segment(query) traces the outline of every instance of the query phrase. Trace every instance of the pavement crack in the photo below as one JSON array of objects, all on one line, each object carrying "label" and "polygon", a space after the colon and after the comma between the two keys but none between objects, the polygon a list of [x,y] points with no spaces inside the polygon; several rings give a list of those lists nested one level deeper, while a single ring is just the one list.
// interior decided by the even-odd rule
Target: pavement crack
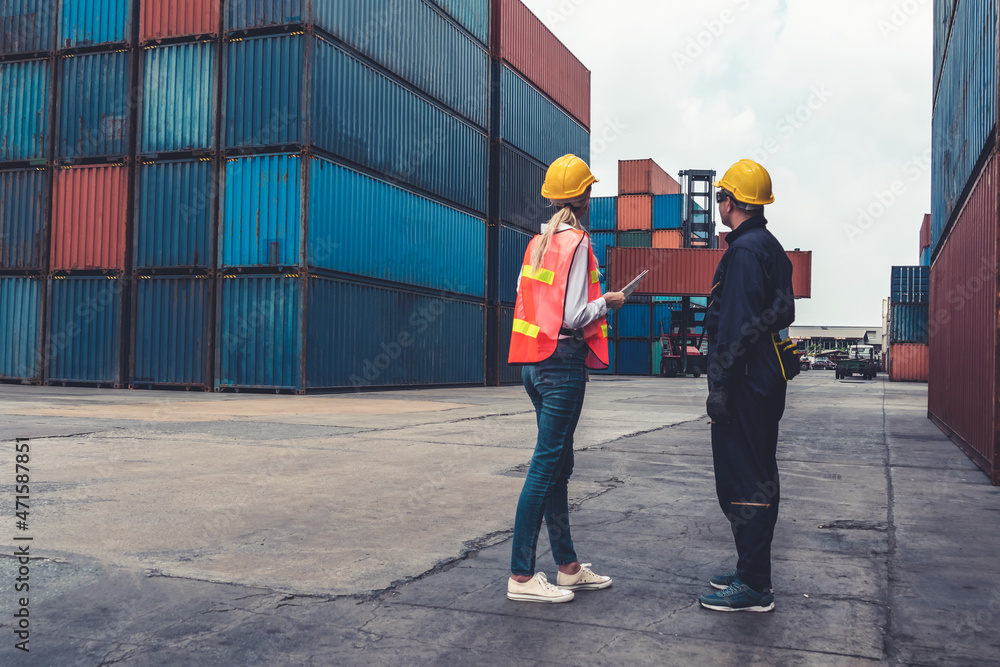
[{"label": "pavement crack", "polygon": [[594,482],[604,487],[583,497],[569,504],[569,508],[571,512],[577,511],[582,507],[583,503],[601,496],[612,490],[625,485],[626,481],[616,477],[612,477],[606,480],[598,480]]}]

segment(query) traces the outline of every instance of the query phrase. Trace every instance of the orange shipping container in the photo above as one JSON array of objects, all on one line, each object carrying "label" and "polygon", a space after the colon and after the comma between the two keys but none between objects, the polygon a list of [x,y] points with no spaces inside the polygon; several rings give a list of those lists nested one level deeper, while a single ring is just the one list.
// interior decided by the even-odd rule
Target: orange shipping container
[{"label": "orange shipping container", "polygon": [[[636,294],[660,296],[709,296],[715,271],[725,251],[702,249],[672,249],[608,247],[607,252],[607,282],[612,285],[624,285],[646,268],[651,272],[638,287]],[[786,253],[793,264],[793,290],[795,298],[811,298],[811,251],[790,251]]]},{"label": "orange shipping container", "polygon": [[97,165],[56,169],[54,182],[51,256],[50,269],[55,270],[113,269],[124,270],[127,199],[127,167],[119,165]]},{"label": "orange shipping container", "polygon": [[890,380],[895,382],[900,381],[927,382],[929,373],[929,344],[899,343],[890,345],[888,362]]},{"label": "orange shipping container", "polygon": [[654,231],[652,234],[652,248],[683,248],[683,233],[679,230],[665,230],[663,231]]},{"label": "orange shipping container", "polygon": [[619,161],[619,195],[642,194],[656,195],[681,194],[681,185],[651,159]]},{"label": "orange shipping container", "polygon": [[143,43],[148,40],[172,37],[217,34],[219,30],[219,11],[220,3],[216,0],[140,0],[140,39]]},{"label": "orange shipping container", "polygon": [[617,203],[617,215],[616,226],[619,231],[649,231],[652,227],[652,213],[653,197],[648,195],[618,197]]}]

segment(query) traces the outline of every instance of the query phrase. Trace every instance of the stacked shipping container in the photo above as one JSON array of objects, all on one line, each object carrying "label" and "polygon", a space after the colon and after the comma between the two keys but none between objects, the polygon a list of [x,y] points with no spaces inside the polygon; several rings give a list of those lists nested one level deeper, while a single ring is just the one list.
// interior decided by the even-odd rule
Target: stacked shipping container
[{"label": "stacked shipping container", "polygon": [[[8,91],[0,121],[0,279],[4,321],[25,333],[0,356],[0,377],[36,381],[286,389],[484,382],[484,351],[491,363],[501,357],[497,345],[487,351],[487,304],[512,309],[520,257],[545,213],[538,193],[548,161],[571,151],[589,160],[589,73],[519,1],[367,0],[343,9],[334,4],[143,0],[139,2],[70,0],[55,3],[25,1],[6,5],[0,48],[0,84]],[[40,359],[44,333],[56,354]]]},{"label": "stacked shipping container", "polygon": [[998,343],[998,240],[1000,197],[998,191],[997,112],[998,104],[997,67],[998,16],[996,3],[964,0],[934,3],[935,40],[932,183],[931,262],[928,327],[930,346],[928,410],[930,418],[988,474],[994,484],[1000,484],[1000,415],[997,408],[1000,397],[1000,369],[996,353]]},{"label": "stacked shipping container", "polygon": [[930,268],[925,266],[894,266],[892,270],[890,296],[886,320],[888,340],[886,365],[891,381],[915,381],[926,382],[928,378],[928,347]]}]

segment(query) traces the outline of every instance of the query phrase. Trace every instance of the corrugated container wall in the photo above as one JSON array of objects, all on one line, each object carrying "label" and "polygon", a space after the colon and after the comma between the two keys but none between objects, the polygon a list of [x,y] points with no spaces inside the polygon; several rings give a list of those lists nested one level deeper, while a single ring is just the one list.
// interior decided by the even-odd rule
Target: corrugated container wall
[{"label": "corrugated container wall", "polygon": [[893,303],[926,304],[929,300],[930,278],[930,268],[923,266],[893,266],[891,270],[891,282],[890,299]]},{"label": "corrugated container wall", "polygon": [[683,234],[681,230],[663,230],[652,232],[652,247],[657,248],[683,248]]},{"label": "corrugated container wall", "polygon": [[[637,289],[637,294],[656,295],[709,296],[715,270],[725,251],[702,249],[664,249],[625,247],[608,249],[608,279],[613,286],[624,285],[642,270],[649,269],[650,273]],[[811,273],[812,251],[787,251],[793,269],[793,289],[795,298],[809,298],[811,294]],[[637,232],[619,234],[619,245],[623,236]]]},{"label": "corrugated container wall", "polygon": [[514,316],[514,308],[500,307],[498,318],[499,333],[498,337],[499,343],[499,381],[503,383],[522,383],[522,366],[508,364],[510,345],[511,341]]},{"label": "corrugated container wall", "polygon": [[499,232],[499,279],[496,288],[496,299],[501,302],[512,303],[516,302],[518,278],[522,272],[525,254],[533,235],[505,226],[501,226]]},{"label": "corrugated container wall", "polygon": [[561,156],[571,153],[588,162],[590,158],[590,136],[586,128],[549,101],[542,93],[514,71],[505,65],[501,69],[500,86],[500,119],[499,138],[520,149],[547,166]]},{"label": "corrugated container wall", "polygon": [[11,270],[44,270],[47,266],[45,237],[49,206],[49,185],[50,171],[45,169],[0,171],[0,259],[0,269]]},{"label": "corrugated container wall", "polygon": [[590,234],[592,248],[600,266],[606,266],[606,252],[608,246],[615,247],[615,234],[611,232],[595,232]]},{"label": "corrugated container wall", "polygon": [[219,30],[219,14],[220,4],[219,0],[140,0],[140,41],[153,40],[186,36],[217,35]]},{"label": "corrugated container wall", "polygon": [[56,0],[0,0],[0,54],[47,52],[55,50]]},{"label": "corrugated container wall", "polygon": [[616,228],[617,210],[617,197],[592,197],[591,202],[589,215],[590,231],[612,231]]},{"label": "corrugated container wall", "polygon": [[619,340],[616,344],[617,351],[616,358],[616,373],[622,375],[649,375],[651,366],[651,346],[649,340]]},{"label": "corrugated container wall", "polygon": [[68,159],[103,156],[114,157],[127,155],[131,113],[129,90],[130,53],[126,52],[113,52],[61,57],[61,85],[57,130],[56,159]]},{"label": "corrugated container wall", "polygon": [[[483,304],[445,298],[437,294],[421,294],[312,276],[309,283],[307,353],[307,387],[314,388],[362,387],[445,384],[482,384],[485,380],[484,356],[485,348],[485,308]],[[366,322],[365,328],[357,326],[358,322]]]},{"label": "corrugated container wall", "polygon": [[[224,117],[225,148],[253,147],[308,143],[483,214],[486,208],[488,136],[325,40],[305,35],[250,38],[227,44]],[[303,107],[303,76],[309,80],[309,109]]]},{"label": "corrugated container wall", "polygon": [[642,194],[662,195],[671,194],[681,194],[681,185],[651,159],[644,159],[640,160],[619,160],[619,195]]},{"label": "corrugated container wall", "polygon": [[931,246],[931,214],[925,214],[923,218],[919,234],[919,250],[922,251]]},{"label": "corrugated container wall", "polygon": [[622,196],[618,198],[617,209],[617,229],[623,231],[647,231],[652,228],[653,208],[653,197],[646,195],[634,195],[632,196]]},{"label": "corrugated container wall", "polygon": [[51,270],[125,269],[126,216],[127,208],[127,167],[117,164],[56,169],[54,185],[50,266]]},{"label": "corrugated container wall", "polygon": [[684,195],[676,194],[671,195],[658,195],[653,197],[653,230],[671,230],[683,227],[684,221]]},{"label": "corrugated container wall", "polygon": [[927,304],[900,304],[892,303],[890,307],[889,319],[891,343],[928,343],[929,309]]},{"label": "corrugated container wall", "polygon": [[591,94],[591,73],[542,23],[520,0],[494,0],[494,38],[493,55],[506,61],[510,64],[586,128],[590,128]]},{"label": "corrugated container wall", "polygon": [[1000,454],[997,447],[998,374],[996,353],[998,344],[997,250],[998,218],[998,157],[994,155],[976,184],[946,243],[939,250],[931,276],[930,315],[930,382],[928,394],[928,409],[932,419],[990,475],[994,484],[1000,484]]},{"label": "corrugated container wall", "polygon": [[942,69],[955,6],[957,0],[934,0],[933,13],[934,30],[933,39],[933,97],[936,99]]},{"label": "corrugated container wall", "polygon": [[490,0],[433,0],[434,3],[440,7],[451,16],[482,43],[487,46],[490,41]]},{"label": "corrugated container wall", "polygon": [[148,48],[142,51],[142,102],[140,112],[140,153],[153,153],[209,149],[214,146],[214,128],[216,116],[215,89],[216,45],[208,41]]},{"label": "corrugated container wall", "polygon": [[0,277],[0,379],[41,382],[39,358],[41,335],[42,279],[34,277]]},{"label": "corrugated container wall", "polygon": [[48,333],[45,350],[47,361],[46,382],[74,382],[118,385],[121,380],[120,356],[122,351],[121,324],[123,300],[128,290],[128,282],[122,279],[99,276],[50,278],[48,306]]},{"label": "corrugated container wall", "polygon": [[646,302],[627,303],[617,311],[616,326],[616,334],[618,338],[648,338],[651,334],[651,304]]},{"label": "corrugated container wall", "polygon": [[210,281],[206,276],[196,277],[141,277],[135,284],[135,312],[133,316],[133,367],[130,373],[130,384],[159,384],[207,387],[209,383],[209,324]]},{"label": "corrugated container wall", "polygon": [[4,91],[0,99],[0,161],[19,161],[43,159],[47,157],[49,134],[50,89],[51,65],[49,60],[33,60],[0,64],[0,90]]},{"label": "corrugated container wall", "polygon": [[617,246],[624,248],[652,248],[652,233],[647,231],[629,231],[617,233]]},{"label": "corrugated container wall", "polygon": [[202,159],[143,163],[138,168],[133,263],[135,269],[168,268],[193,268],[208,269],[214,267],[212,248],[215,213],[215,192],[217,188],[212,160]]},{"label": "corrugated container wall", "polygon": [[889,350],[889,373],[890,381],[928,382],[929,355],[929,347],[926,343],[922,344],[916,343],[891,343]]},{"label": "corrugated container wall", "polygon": [[534,233],[538,233],[542,224],[556,212],[540,194],[542,184],[548,167],[509,146],[504,144],[498,147],[500,168],[498,189],[500,204],[500,220]]},{"label": "corrugated container wall", "polygon": [[[301,390],[302,336],[302,280],[297,276],[244,276],[226,275],[219,282],[216,352],[215,388],[259,388]],[[342,348],[338,353],[347,354]]]},{"label": "corrugated container wall", "polygon": [[936,249],[948,225],[961,203],[960,198],[971,178],[996,123],[997,115],[997,3],[974,0],[958,2],[934,110],[932,125],[932,244]]},{"label": "corrugated container wall", "polygon": [[60,0],[59,38],[58,43],[59,48],[65,48],[130,43],[132,36],[132,14],[133,0]]}]

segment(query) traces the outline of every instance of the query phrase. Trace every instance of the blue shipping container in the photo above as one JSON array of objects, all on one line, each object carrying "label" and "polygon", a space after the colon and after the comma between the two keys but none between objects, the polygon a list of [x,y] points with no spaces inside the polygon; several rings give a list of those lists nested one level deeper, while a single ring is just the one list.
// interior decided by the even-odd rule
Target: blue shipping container
[{"label": "blue shipping container", "polygon": [[891,302],[895,304],[905,303],[910,304],[929,304],[930,280],[930,274],[929,267],[923,266],[893,266],[892,271],[890,297]]},{"label": "blue shipping container", "polygon": [[[344,157],[370,169],[480,213],[485,213],[489,136],[325,40],[305,35],[251,38],[227,44],[224,118],[225,148],[255,147],[301,143],[310,144]],[[303,76],[309,80],[308,95],[304,95]],[[303,96],[309,99],[309,109],[304,108]]]},{"label": "blue shipping container", "polygon": [[653,197],[653,220],[652,222],[654,230],[669,230],[683,227],[684,221],[684,195],[675,195],[658,195]]},{"label": "blue shipping container", "polygon": [[134,316],[133,346],[134,364],[131,375],[131,384],[142,383],[199,386],[209,386],[208,361],[210,356],[208,323],[210,315],[209,290],[210,279],[202,277],[141,277],[136,284],[136,310]]},{"label": "blue shipping container", "polygon": [[969,1],[957,3],[932,121],[932,248],[936,248],[953,216],[957,213],[962,203],[959,198],[974,175],[974,169],[984,149],[993,149],[986,144],[997,122],[997,2]]},{"label": "blue shipping container", "polygon": [[157,47],[143,50],[142,103],[140,114],[140,152],[151,153],[208,149],[214,146],[214,128],[216,115],[215,98],[215,73],[216,47],[210,41]]},{"label": "blue shipping container", "polygon": [[106,44],[130,43],[132,36],[132,0],[60,0],[60,14],[58,47],[65,48],[92,46]]},{"label": "blue shipping container", "polygon": [[617,341],[616,370],[617,374],[624,375],[640,375],[647,376],[651,374],[651,342],[648,338],[644,340],[621,340]]},{"label": "blue shipping container", "polygon": [[121,323],[123,301],[128,289],[128,281],[114,277],[99,276],[95,277],[58,277],[50,279],[48,305],[48,333],[45,351],[48,361],[46,381],[117,385],[121,382],[120,357],[122,352]]},{"label": "blue shipping container", "polygon": [[496,297],[499,302],[512,303],[516,302],[518,281],[524,265],[524,256],[533,235],[516,229],[501,225],[499,229],[499,274],[496,289]]},{"label": "blue shipping container", "polygon": [[136,269],[163,268],[214,268],[211,249],[215,204],[216,185],[213,162],[207,159],[143,163],[138,168],[138,193],[135,216],[134,265]]},{"label": "blue shipping container", "polygon": [[598,262],[599,266],[606,266],[606,261],[607,247],[615,247],[615,234],[612,232],[592,232],[590,235],[591,245]]},{"label": "blue shipping container", "polygon": [[31,381],[40,381],[39,353],[41,324],[41,278],[23,277],[2,277],[0,281],[0,378],[7,379]]},{"label": "blue shipping container", "polygon": [[498,351],[499,363],[499,382],[504,383],[521,383],[523,366],[508,364],[510,346],[512,334],[514,315],[514,308],[500,307],[498,319],[499,332],[498,339],[500,347]]},{"label": "blue shipping container", "polygon": [[609,366],[607,369],[599,370],[591,370],[590,374],[609,375],[615,374],[616,370],[615,361],[615,345],[613,341],[609,340],[608,342],[609,362]]},{"label": "blue shipping container", "polygon": [[259,388],[301,391],[302,333],[301,321],[302,305],[302,279],[296,275],[288,276],[240,276],[226,275],[219,282],[217,326],[215,388]]},{"label": "blue shipping container", "polygon": [[671,330],[674,310],[670,307],[674,304],[662,302],[654,302],[653,309],[652,335],[658,337],[661,333],[666,334],[670,334]]},{"label": "blue shipping container", "polygon": [[415,193],[320,158],[313,158],[309,165],[308,261],[310,266],[447,292],[453,292],[484,299],[486,294],[486,225],[485,221]]},{"label": "blue shipping container", "polygon": [[617,327],[616,334],[618,338],[648,338],[651,334],[650,303],[626,303],[617,313]]},{"label": "blue shipping container", "polygon": [[4,91],[0,99],[0,161],[40,160],[47,157],[49,133],[48,120],[50,106],[50,60],[32,60],[22,62],[0,63],[0,90]]},{"label": "blue shipping container", "polygon": [[929,304],[914,304],[890,303],[890,343],[929,343]]},{"label": "blue shipping container", "polygon": [[0,54],[7,54],[52,51],[54,47],[56,16],[56,0],[0,0]]},{"label": "blue shipping container", "polygon": [[589,214],[589,229],[592,231],[614,231],[617,217],[617,197],[592,197]]},{"label": "blue shipping container", "polygon": [[921,266],[925,266],[929,267],[931,264],[931,248],[929,247],[921,250],[920,257],[919,261]]},{"label": "blue shipping container", "polygon": [[474,36],[484,45],[488,45],[490,41],[490,0],[432,0]]},{"label": "blue shipping container", "polygon": [[18,270],[44,270],[48,264],[45,249],[45,235],[49,196],[50,171],[45,169],[0,171],[0,268]]},{"label": "blue shipping container", "polygon": [[313,276],[309,282],[307,353],[307,386],[313,388],[362,387],[449,384],[482,384],[485,380],[485,309],[483,304],[444,298],[438,295],[407,292]]},{"label": "blue shipping container", "polygon": [[953,18],[955,5],[958,0],[934,0],[933,13],[934,32],[933,37],[933,78],[932,99],[936,99],[938,89],[940,81],[940,75],[943,67],[945,54]]},{"label": "blue shipping container", "polygon": [[129,52],[113,52],[61,57],[61,87],[57,128],[56,158],[63,159],[102,156],[127,156],[130,124],[129,75]]},{"label": "blue shipping container", "polygon": [[539,233],[541,226],[556,212],[541,195],[541,189],[548,167],[505,144],[500,144],[499,149],[500,176],[499,181],[500,217],[502,221],[533,233]]},{"label": "blue shipping container", "polygon": [[589,162],[590,158],[590,134],[585,128],[554,104],[532,85],[504,63],[501,70],[500,91],[500,138],[523,151],[543,164],[548,165],[561,156],[571,153]]}]

